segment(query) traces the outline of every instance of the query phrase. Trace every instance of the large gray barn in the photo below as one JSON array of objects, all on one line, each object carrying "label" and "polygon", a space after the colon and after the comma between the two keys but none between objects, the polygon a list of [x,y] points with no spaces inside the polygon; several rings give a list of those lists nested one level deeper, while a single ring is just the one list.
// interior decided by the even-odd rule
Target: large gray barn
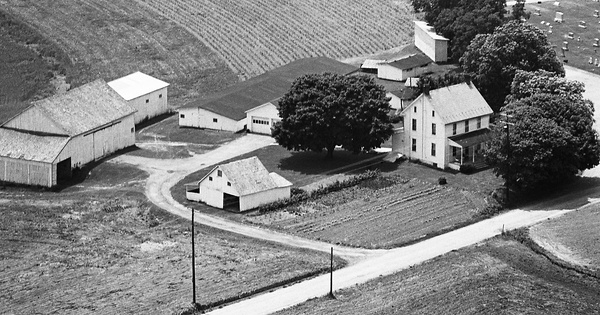
[{"label": "large gray barn", "polygon": [[82,166],[135,143],[134,115],[135,109],[130,106],[112,89],[101,79],[74,89],[64,94],[37,101],[23,111],[0,126],[0,181],[31,185],[51,187],[59,184],[62,179],[70,177],[73,168]]}]

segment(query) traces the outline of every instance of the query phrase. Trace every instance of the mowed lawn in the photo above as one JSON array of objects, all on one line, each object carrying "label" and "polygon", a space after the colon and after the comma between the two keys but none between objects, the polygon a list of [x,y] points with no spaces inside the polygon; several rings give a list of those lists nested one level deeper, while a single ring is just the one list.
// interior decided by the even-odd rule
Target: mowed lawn
[{"label": "mowed lawn", "polygon": [[[8,187],[0,191],[0,249],[0,314],[178,314],[191,304],[191,225],[188,221],[171,215],[148,204],[142,193],[125,187],[113,190],[100,180],[101,174],[90,184],[83,183],[81,189],[66,190],[59,194],[40,190],[26,190]],[[326,270],[329,266],[329,255],[289,248],[275,244],[245,238],[196,224],[197,302],[204,305],[230,299],[296,278],[309,276]],[[336,261],[336,268],[341,265],[342,261]]]},{"label": "mowed lawn", "polygon": [[455,251],[392,275],[383,277],[348,289],[335,291],[335,300],[325,297],[312,300],[274,314],[281,315],[322,314],[445,314],[598,314],[600,307],[600,285],[597,279],[585,276],[560,268],[516,241],[499,237],[483,243]]},{"label": "mowed lawn", "polygon": [[[593,16],[595,10],[600,10],[600,3],[590,0],[567,0],[565,1],[560,1],[560,6],[555,6],[553,2],[544,2],[539,4],[534,2],[527,2],[526,6],[526,10],[532,14],[528,22],[544,31],[552,45],[554,45],[557,55],[560,60],[565,59],[569,61],[564,64],[594,73],[600,73],[600,68],[595,65],[589,63],[590,56],[594,59],[600,59],[600,47],[594,47],[595,39],[600,37],[600,18]],[[563,23],[554,22],[556,12],[563,12]],[[562,57],[561,51],[565,41],[568,42],[568,51],[565,52],[565,58]],[[541,22],[549,22],[552,27],[552,33],[548,33],[549,27]],[[581,21],[586,21],[586,28],[579,27]],[[540,16],[534,14],[537,8],[540,10]],[[568,37],[569,32],[573,33],[573,38]]]}]

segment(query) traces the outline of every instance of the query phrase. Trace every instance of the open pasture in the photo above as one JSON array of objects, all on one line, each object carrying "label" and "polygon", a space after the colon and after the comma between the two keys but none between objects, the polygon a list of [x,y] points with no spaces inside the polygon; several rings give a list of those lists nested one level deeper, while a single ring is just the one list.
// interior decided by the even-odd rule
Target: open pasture
[{"label": "open pasture", "polygon": [[205,45],[215,52],[242,78],[248,78],[303,57],[324,56],[339,59],[364,55],[406,44],[412,40],[414,15],[409,0],[394,1],[390,0],[377,1],[345,0],[326,1],[316,0],[301,1],[297,0],[247,0],[233,1],[211,0],[206,1],[182,0],[137,0],[186,28],[202,40]]},{"label": "open pasture", "polygon": [[[595,39],[600,37],[600,15],[594,16],[595,10],[600,10],[600,2],[596,2],[592,0],[569,0],[565,1],[559,1],[559,6],[554,5],[554,2],[549,2],[537,3],[528,1],[526,5],[526,10],[532,14],[528,22],[538,27],[547,35],[550,42],[555,48],[557,55],[560,60],[568,60],[565,64],[594,73],[600,73],[600,67],[597,66],[596,60],[600,58],[600,47],[594,47]],[[554,21],[557,12],[563,12],[563,22],[561,23]],[[569,47],[562,58],[562,47]],[[592,58],[592,63],[590,64],[590,58]],[[552,25],[552,32],[549,31]],[[539,10],[539,15],[535,13]],[[580,22],[585,22],[585,26]],[[572,32],[572,36],[568,35]]]},{"label": "open pasture", "polygon": [[366,181],[356,186],[330,193],[315,200],[284,208],[279,211],[262,214],[254,214],[246,217],[247,222],[262,225],[299,236],[352,246],[371,248],[391,248],[409,243],[431,234],[438,234],[442,231],[451,229],[472,219],[480,210],[470,199],[470,195],[449,187],[431,184],[415,178],[409,179],[398,176],[386,176]]},{"label": "open pasture", "polygon": [[133,1],[121,0],[84,0],[80,1],[58,0],[7,0],[2,2],[1,10],[8,12],[17,19],[29,25],[45,38],[54,42],[63,49],[70,59],[72,66],[67,71],[67,83],[77,86],[101,78],[109,81],[136,71],[141,71],[170,83],[169,94],[169,104],[178,108],[186,99],[220,90],[238,79],[220,58],[191,34],[170,20]]},{"label": "open pasture", "polygon": [[[147,203],[142,193],[103,189],[80,192],[53,193],[6,188],[0,191],[0,249],[0,314],[179,314],[191,304],[191,223],[162,211]],[[288,248],[275,244],[243,238],[232,234],[196,225],[196,267],[198,303],[205,305],[240,296],[298,277],[308,276],[329,268],[329,255]],[[336,260],[336,267],[343,262]]]}]

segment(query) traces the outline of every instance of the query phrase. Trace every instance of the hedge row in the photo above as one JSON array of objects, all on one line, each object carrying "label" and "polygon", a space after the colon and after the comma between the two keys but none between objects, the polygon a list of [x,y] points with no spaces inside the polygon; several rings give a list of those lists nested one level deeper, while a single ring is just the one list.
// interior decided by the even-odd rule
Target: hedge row
[{"label": "hedge row", "polygon": [[314,200],[326,194],[357,185],[362,182],[380,176],[380,170],[368,170],[362,173],[341,181],[337,181],[327,186],[323,186],[309,193],[308,193],[301,189],[296,188],[292,188],[291,195],[290,197],[260,206],[257,210],[261,213],[268,213],[289,206],[295,205],[308,200]]}]

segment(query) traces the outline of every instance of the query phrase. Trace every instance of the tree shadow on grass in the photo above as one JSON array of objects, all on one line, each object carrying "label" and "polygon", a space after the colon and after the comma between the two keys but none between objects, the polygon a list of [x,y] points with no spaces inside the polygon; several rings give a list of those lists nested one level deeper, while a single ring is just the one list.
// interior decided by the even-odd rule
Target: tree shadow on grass
[{"label": "tree shadow on grass", "polygon": [[600,198],[600,178],[590,177],[577,177],[565,182],[560,185],[546,188],[540,191],[514,194],[514,204],[513,208],[517,208],[525,210],[554,210],[559,209],[574,210],[589,203],[589,198]]},{"label": "tree shadow on grass", "polygon": [[338,150],[334,153],[333,158],[326,158],[326,153],[322,152],[290,151],[288,157],[285,157],[280,160],[278,166],[279,170],[285,170],[297,172],[303,174],[310,175],[336,173],[352,170],[350,169],[361,166],[362,162],[368,163],[370,159],[378,157],[378,155],[370,153],[366,153],[354,154],[350,152]]}]

